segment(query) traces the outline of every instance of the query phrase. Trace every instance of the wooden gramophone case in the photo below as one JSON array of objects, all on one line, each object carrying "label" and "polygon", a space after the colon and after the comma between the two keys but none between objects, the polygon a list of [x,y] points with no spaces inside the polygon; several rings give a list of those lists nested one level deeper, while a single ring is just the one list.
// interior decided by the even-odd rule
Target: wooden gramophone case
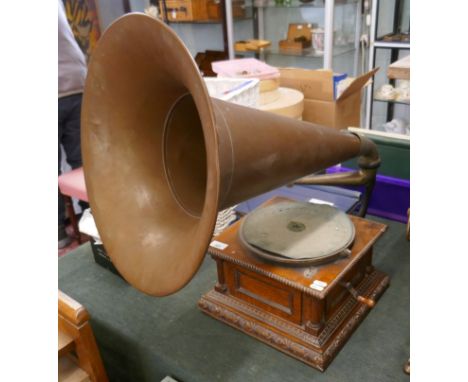
[{"label": "wooden gramophone case", "polygon": [[[217,266],[218,281],[212,290],[203,296],[198,303],[201,310],[209,315],[266,343],[271,346],[320,370],[324,371],[353,332],[371,309],[368,305],[358,301],[344,285],[349,282],[356,296],[368,301],[377,300],[389,284],[389,277],[372,266],[373,245],[386,229],[386,225],[356,217],[350,216],[356,230],[356,237],[349,256],[318,266],[300,267],[280,265],[264,260],[247,250],[242,246],[238,237],[238,231],[242,221],[238,221],[223,232],[209,248],[208,252],[216,262]],[[326,285],[322,291],[314,289],[313,285]],[[268,203],[278,202],[284,198],[275,198]]]}]

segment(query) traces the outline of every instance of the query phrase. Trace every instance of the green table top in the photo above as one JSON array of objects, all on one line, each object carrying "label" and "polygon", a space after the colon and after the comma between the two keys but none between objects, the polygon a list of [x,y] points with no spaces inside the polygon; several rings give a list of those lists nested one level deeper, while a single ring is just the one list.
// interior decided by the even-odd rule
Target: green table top
[{"label": "green table top", "polygon": [[294,382],[301,381],[392,381],[408,381],[409,377],[402,372],[402,367],[409,355],[409,244],[405,238],[405,225],[376,218],[389,225],[389,229],[376,245],[374,253],[374,265],[391,276],[391,284],[380,300],[324,373],[318,371],[226,325],[203,314],[197,307],[197,302],[201,295],[212,288],[216,280],[216,268],[213,260],[207,257],[194,279],[181,291],[168,297],[158,298],[145,295],[127,284],[124,280],[98,265],[94,261],[89,242],[58,260],[59,288],[84,305],[90,313],[92,325],[110,381],[161,381],[167,374],[180,381],[223,381],[270,381]]}]

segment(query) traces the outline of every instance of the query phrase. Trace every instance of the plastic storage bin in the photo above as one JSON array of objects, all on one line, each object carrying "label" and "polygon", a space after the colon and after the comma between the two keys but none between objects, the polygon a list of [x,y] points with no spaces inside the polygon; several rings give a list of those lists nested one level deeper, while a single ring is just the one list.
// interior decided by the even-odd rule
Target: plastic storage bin
[{"label": "plastic storage bin", "polygon": [[207,86],[210,96],[219,99],[241,105],[254,108],[258,106],[259,92],[259,80],[253,78],[245,79],[223,78],[205,78],[205,82]]}]

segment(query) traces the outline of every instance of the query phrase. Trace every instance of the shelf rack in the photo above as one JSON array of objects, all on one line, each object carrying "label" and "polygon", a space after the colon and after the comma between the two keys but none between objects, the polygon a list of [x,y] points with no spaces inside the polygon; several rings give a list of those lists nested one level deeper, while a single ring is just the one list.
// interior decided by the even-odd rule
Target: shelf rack
[{"label": "shelf rack", "polygon": [[[398,60],[398,57],[400,50],[410,50],[410,42],[406,41],[384,41],[382,37],[377,37],[379,6],[380,0],[374,0],[372,3],[372,12],[370,34],[369,63],[369,70],[372,70],[376,64],[376,49],[388,49],[391,51],[390,56],[390,62],[393,63]],[[374,82],[373,80],[367,88],[366,101],[366,128],[371,129],[372,125],[373,101],[383,102],[387,102],[387,121],[393,119],[394,107],[397,104],[409,105],[409,102],[400,102],[389,100],[376,99],[374,96]],[[401,20],[403,1],[401,0],[395,0],[395,4],[393,16],[393,34],[400,33],[399,28],[399,24]],[[389,83],[395,85],[395,78],[390,78]]]},{"label": "shelf rack", "polygon": [[374,96],[373,101],[378,102],[384,102],[396,104],[406,105],[410,105],[410,101],[402,101],[391,99],[382,99]]},{"label": "shelf rack", "polygon": [[[322,53],[316,53],[310,48],[305,49],[301,52],[291,52],[283,51],[276,47],[272,47],[258,51],[234,51],[233,56],[235,53],[249,56],[253,56],[259,59],[264,60],[271,56],[279,56],[302,57],[309,58],[314,60],[320,60],[320,64],[316,61],[313,66],[333,70],[333,58],[348,53],[354,52],[353,73],[348,73],[356,77],[359,64],[359,39],[361,27],[361,4],[362,0],[314,0],[311,2],[305,3],[298,0],[293,0],[289,3],[280,4],[276,4],[274,0],[252,0],[252,3],[247,6],[250,10],[254,21],[253,30],[253,39],[266,40],[265,31],[265,26],[267,22],[267,12],[286,11],[289,9],[323,9],[324,49]],[[356,9],[356,24],[354,28],[354,41],[344,46],[340,46],[334,45],[334,19],[335,5],[345,5],[347,4],[354,4]],[[227,4],[232,0],[225,0]]]},{"label": "shelf rack", "polygon": [[[167,11],[166,0],[162,0],[162,7],[161,12],[165,21],[169,25],[185,25],[189,24],[198,25],[206,25],[210,24],[221,25],[223,42],[223,49],[229,59],[233,59],[239,54],[256,57],[264,60],[270,56],[301,57],[314,60],[312,66],[328,69],[333,69],[333,58],[354,52],[353,72],[348,73],[356,77],[359,64],[359,40],[361,25],[361,6],[362,0],[313,0],[309,2],[303,2],[299,0],[291,0],[288,4],[287,0],[282,4],[278,4],[273,0],[247,0],[246,7],[246,17],[233,17],[233,0],[220,0],[221,20],[187,20],[173,21],[169,20]],[[293,52],[281,51],[277,46],[257,52],[241,51],[234,51],[234,23],[251,20],[253,24],[253,39],[264,39],[266,12],[285,11],[289,9],[318,9],[323,10],[324,50],[318,53],[311,49],[306,49],[302,52]],[[353,41],[345,46],[334,45],[334,27],[335,5],[345,5],[354,3],[356,10],[356,24],[353,28]],[[158,4],[158,0],[152,0],[151,3]]]},{"label": "shelf rack", "polygon": [[[249,54],[259,56],[277,55],[288,56],[292,56],[305,57],[317,59],[323,59],[325,53],[318,53],[311,48],[307,48],[302,50],[302,52],[293,52],[283,51],[276,47],[272,48],[264,48],[257,51],[236,51],[236,53],[241,54]],[[334,47],[333,53],[333,57],[335,57],[355,51],[354,45],[350,44],[345,46]]]}]

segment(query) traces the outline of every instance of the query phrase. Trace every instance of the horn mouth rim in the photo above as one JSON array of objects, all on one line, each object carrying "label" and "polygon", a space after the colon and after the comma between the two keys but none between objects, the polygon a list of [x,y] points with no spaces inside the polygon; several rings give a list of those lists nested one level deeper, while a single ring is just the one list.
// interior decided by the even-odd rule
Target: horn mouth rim
[{"label": "horn mouth rim", "polygon": [[[100,47],[105,45],[106,36],[121,28],[137,28],[142,32],[141,39],[148,37],[151,44],[151,38],[158,38],[158,43],[168,48],[167,54],[184,63],[184,84],[190,92],[199,113],[205,144],[207,166],[206,171],[207,176],[204,202],[200,217],[197,224],[193,248],[187,248],[187,256],[191,257],[188,265],[181,271],[177,263],[181,259],[167,254],[156,253],[158,267],[164,269],[154,273],[163,276],[165,281],[160,283],[158,279],[148,280],[147,268],[155,267],[151,257],[140,258],[137,265],[133,263],[129,267],[129,259],[125,259],[120,252],[117,256],[109,250],[109,256],[124,279],[137,289],[147,294],[155,296],[164,296],[177,292],[190,282],[202,264],[216,224],[220,194],[220,166],[218,154],[218,140],[214,110],[207,88],[190,53],[184,44],[173,30],[162,22],[150,16],[139,13],[131,13],[120,17],[111,24],[100,38],[94,52],[98,51]],[[99,196],[95,195],[94,183],[100,181],[94,179],[93,171],[94,163],[87,146],[90,133],[85,122],[82,129],[83,166],[89,201],[92,207],[98,203]],[[94,218],[105,247],[107,238],[114,235],[105,235],[107,218],[95,213]],[[93,63],[98,60],[95,53],[91,58],[85,88],[83,100],[83,114],[87,115],[86,104],[86,91],[92,88],[89,74],[93,67]],[[147,30],[138,26],[144,23],[154,22],[154,28],[147,36],[143,35]],[[172,277],[162,274],[169,269],[176,269],[180,272]],[[103,235],[98,227],[103,227]],[[182,242],[185,237],[179,237]],[[109,45],[104,48],[109,50]]]}]

